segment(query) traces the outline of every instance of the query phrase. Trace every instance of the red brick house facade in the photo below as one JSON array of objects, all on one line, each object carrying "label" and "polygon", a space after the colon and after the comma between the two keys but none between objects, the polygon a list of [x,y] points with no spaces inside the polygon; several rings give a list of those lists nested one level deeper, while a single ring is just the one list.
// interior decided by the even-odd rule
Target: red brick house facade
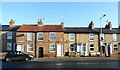
[{"label": "red brick house facade", "polygon": [[62,22],[61,25],[44,25],[42,24],[42,20],[38,20],[38,25],[23,25],[17,30],[16,37],[17,51],[21,51],[26,52],[33,55],[37,57],[43,57],[56,56],[54,57],[59,56],[63,56],[63,44],[64,40],[63,42],[64,38],[64,26]]}]

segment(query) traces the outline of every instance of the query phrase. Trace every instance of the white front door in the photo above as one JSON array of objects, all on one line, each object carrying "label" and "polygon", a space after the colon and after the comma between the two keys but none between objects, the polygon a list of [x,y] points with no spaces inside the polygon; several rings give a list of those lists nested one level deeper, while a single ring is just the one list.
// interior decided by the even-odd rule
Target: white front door
[{"label": "white front door", "polygon": [[77,48],[78,55],[77,53],[77,55],[87,56],[87,44],[85,43],[78,43]]},{"label": "white front door", "polygon": [[63,45],[57,45],[57,56],[62,56],[63,52]]},{"label": "white front door", "polygon": [[17,51],[24,51],[24,45],[22,44],[18,44],[17,47]]}]

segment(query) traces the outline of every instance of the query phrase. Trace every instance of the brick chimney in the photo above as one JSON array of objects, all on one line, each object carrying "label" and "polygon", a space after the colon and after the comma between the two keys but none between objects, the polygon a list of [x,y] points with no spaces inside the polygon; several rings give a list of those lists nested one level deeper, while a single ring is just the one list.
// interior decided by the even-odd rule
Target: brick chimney
[{"label": "brick chimney", "polygon": [[94,24],[92,20],[89,25],[89,28],[94,29]]},{"label": "brick chimney", "polygon": [[109,24],[106,24],[105,28],[110,29],[112,29],[112,23],[110,22],[107,23]]},{"label": "brick chimney", "polygon": [[42,19],[38,19],[38,23],[37,21],[38,25],[39,26],[43,26]]},{"label": "brick chimney", "polygon": [[15,21],[11,19],[9,23],[9,25],[10,27],[15,26]]},{"label": "brick chimney", "polygon": [[64,24],[65,23],[61,22],[62,28],[64,28]]}]

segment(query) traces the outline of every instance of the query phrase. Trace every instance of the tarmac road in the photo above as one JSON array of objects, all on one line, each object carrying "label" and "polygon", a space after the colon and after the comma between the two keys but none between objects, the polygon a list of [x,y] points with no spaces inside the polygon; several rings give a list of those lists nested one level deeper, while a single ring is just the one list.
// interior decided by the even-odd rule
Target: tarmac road
[{"label": "tarmac road", "polygon": [[79,58],[75,57],[72,57],[68,58],[41,58],[29,61],[13,61],[9,62],[3,61],[2,64],[2,69],[9,68],[118,68],[120,63],[120,60],[118,58],[104,57],[96,57],[98,58],[94,57],[96,58],[92,57],[87,57]]}]

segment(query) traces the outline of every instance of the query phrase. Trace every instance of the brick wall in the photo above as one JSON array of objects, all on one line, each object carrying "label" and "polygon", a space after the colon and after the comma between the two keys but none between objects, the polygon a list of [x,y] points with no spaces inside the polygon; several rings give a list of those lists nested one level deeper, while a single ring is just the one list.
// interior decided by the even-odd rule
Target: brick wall
[{"label": "brick wall", "polygon": [[[63,45],[64,35],[64,33],[62,32],[55,32],[56,34],[56,40],[54,41],[50,41],[49,38],[49,33],[51,32],[44,32],[43,35],[44,33],[43,37],[44,35],[44,40],[42,41],[38,41],[37,38],[37,32],[36,35],[36,40],[35,39],[35,32],[34,35],[34,40],[32,41],[27,41],[27,32],[18,32],[16,33],[17,39],[16,37],[17,43],[18,44],[24,44],[25,49],[25,53],[26,52],[35,56],[35,53],[38,58],[39,54],[39,47],[43,47],[43,53],[45,57],[54,56],[56,56],[56,52],[49,52],[49,45],[53,43],[57,46],[57,44],[59,44]],[[27,52],[27,44],[33,44],[34,46],[34,51],[30,53],[31,52]],[[35,40],[36,42],[35,44]],[[35,46],[36,46],[36,47],[35,48]],[[57,47],[56,46],[56,48],[57,48]]]}]

